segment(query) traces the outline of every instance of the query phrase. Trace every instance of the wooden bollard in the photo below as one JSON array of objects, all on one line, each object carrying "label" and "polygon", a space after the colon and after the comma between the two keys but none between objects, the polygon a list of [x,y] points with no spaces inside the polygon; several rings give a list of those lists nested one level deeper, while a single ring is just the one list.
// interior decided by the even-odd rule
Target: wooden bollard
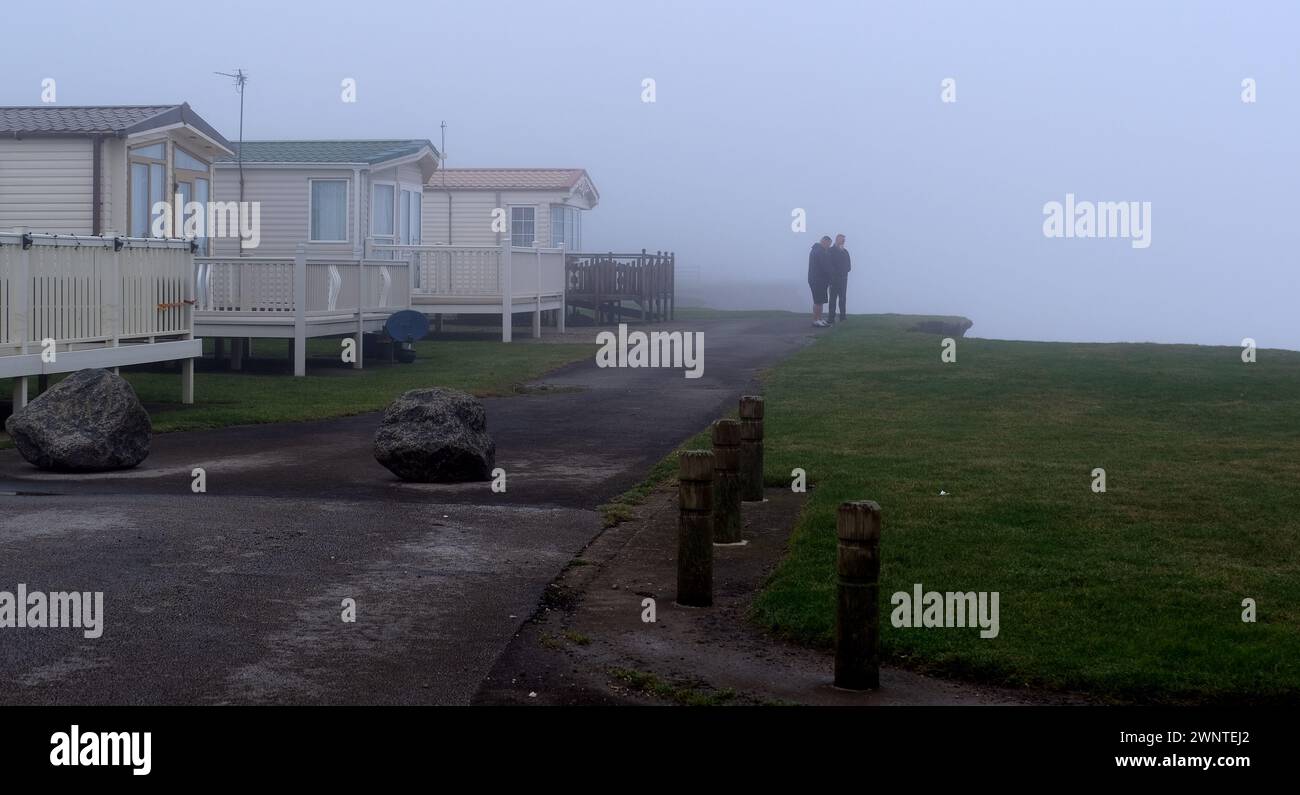
[{"label": "wooden bollard", "polygon": [[842,502],[838,510],[837,522],[838,552],[837,557],[838,591],[834,683],[837,687],[854,690],[878,689],[879,685],[880,643],[879,625],[880,619],[879,587],[881,514],[879,505],[873,501]]},{"label": "wooden bollard", "polygon": [[679,487],[680,513],[678,533],[677,576],[677,603],[684,606],[707,607],[712,605],[713,532],[712,523],[713,480],[715,464],[714,455],[711,451],[695,450],[682,453],[679,460]]},{"label": "wooden bollard", "polygon": [[713,505],[713,543],[737,543],[741,541],[741,489],[739,469],[740,463],[740,441],[741,423],[733,419],[719,419],[712,425],[712,438],[714,458]]},{"label": "wooden bollard", "polygon": [[741,495],[743,501],[762,501],[764,497],[763,423],[764,409],[764,399],[760,396],[742,396],[739,405],[739,413],[741,425],[740,462]]}]

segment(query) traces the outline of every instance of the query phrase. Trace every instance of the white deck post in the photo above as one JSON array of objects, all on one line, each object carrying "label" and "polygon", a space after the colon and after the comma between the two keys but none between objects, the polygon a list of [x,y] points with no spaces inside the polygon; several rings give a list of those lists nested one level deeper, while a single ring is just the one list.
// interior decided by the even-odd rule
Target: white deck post
[{"label": "white deck post", "polygon": [[364,265],[365,259],[358,259],[358,290],[357,329],[355,343],[355,359],[353,363],[353,369],[362,369],[363,365],[364,333],[364,317],[366,301],[366,293],[367,281],[365,277]]},{"label": "white deck post", "polygon": [[542,252],[540,247],[536,249],[536,277],[537,281],[535,307],[533,319],[533,337],[536,339],[541,337],[542,267]]},{"label": "white deck post", "polygon": [[557,325],[559,334],[565,333],[566,329],[567,303],[567,285],[568,281],[567,262],[567,245],[562,244],[561,249],[561,267],[562,283],[561,298]]},{"label": "white deck post", "polygon": [[508,231],[499,258],[499,282],[502,294],[502,342],[512,342],[512,324],[513,296],[511,286],[511,266],[512,244]]},{"label": "white deck post", "polygon": [[410,308],[414,305],[413,301],[416,289],[417,269],[422,268],[423,252],[419,250],[413,250],[408,261],[408,288],[407,299],[405,304],[406,308]]},{"label": "white deck post", "polygon": [[[106,260],[103,287],[103,304],[101,308],[102,333],[111,340],[114,347],[118,345],[122,326],[121,261],[121,252],[109,250]],[[96,252],[96,260],[106,252],[102,250]]]},{"label": "white deck post", "polygon": [[[28,348],[28,342],[31,336],[31,310],[29,294],[30,276],[30,252],[20,248],[17,255],[16,269],[11,285],[11,320],[14,336],[19,346],[18,355],[26,355]],[[24,376],[14,377],[12,410],[16,412],[28,403],[28,378]],[[26,231],[26,227],[17,227],[13,230],[20,238]]]},{"label": "white deck post", "polygon": [[[181,367],[182,389],[182,404],[189,405],[194,403],[194,390],[195,358],[187,358],[182,361]],[[187,270],[186,293],[180,297],[185,300],[192,296],[197,300],[197,294],[193,254],[186,250],[189,264]],[[189,330],[186,339],[193,339],[195,304],[183,304],[181,310]]]},{"label": "white deck post", "polygon": [[294,321],[294,376],[299,377],[306,375],[306,324],[305,309],[307,294],[306,261],[305,244],[299,243],[296,249],[294,262],[293,283]]}]

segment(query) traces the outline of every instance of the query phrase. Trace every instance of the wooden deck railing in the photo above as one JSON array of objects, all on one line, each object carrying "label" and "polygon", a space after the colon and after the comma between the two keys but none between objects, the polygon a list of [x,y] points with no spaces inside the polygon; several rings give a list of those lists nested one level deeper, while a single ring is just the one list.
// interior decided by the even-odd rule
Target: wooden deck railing
[{"label": "wooden deck railing", "polygon": [[[568,303],[570,307],[593,311],[597,324],[616,323],[628,316],[645,321],[672,319],[675,315],[675,255],[671,252],[641,250],[640,254],[602,253],[572,253],[567,256],[566,273]],[[624,302],[637,304],[636,308],[625,306]]]}]

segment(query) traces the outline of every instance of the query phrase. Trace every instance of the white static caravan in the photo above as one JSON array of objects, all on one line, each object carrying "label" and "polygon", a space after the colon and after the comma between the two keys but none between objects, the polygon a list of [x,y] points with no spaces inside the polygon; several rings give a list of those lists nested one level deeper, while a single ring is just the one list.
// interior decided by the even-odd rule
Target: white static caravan
[{"label": "white static caravan", "polygon": [[235,239],[217,241],[214,256],[291,257],[301,243],[309,256],[360,258],[365,239],[372,236],[385,243],[415,245],[421,243],[423,187],[438,168],[439,154],[430,141],[423,139],[349,140],[249,141],[235,145],[236,153],[217,162],[214,200],[227,202],[241,199],[240,181],[242,172],[244,201],[260,203],[261,239],[255,250]]},{"label": "white static caravan", "polygon": [[[257,203],[258,234],[255,249],[247,239],[214,239],[213,256],[197,260],[198,306],[195,329],[204,336],[232,339],[232,363],[237,366],[249,338],[294,339],[294,373],[305,375],[305,339],[312,337],[355,335],[378,331],[389,314],[410,307],[410,277],[407,264],[390,256],[370,257],[364,249],[368,237],[387,245],[420,245],[423,185],[437,169],[440,154],[427,139],[374,140],[246,141],[216,165],[214,201]],[[355,367],[362,365],[359,346]]]},{"label": "white static caravan", "polygon": [[517,313],[532,313],[534,338],[540,336],[542,312],[554,312],[561,331],[564,323],[566,270],[565,252],[580,250],[583,213],[594,207],[600,198],[586,170],[551,168],[466,168],[438,170],[424,188],[423,245],[386,247],[376,240],[373,251],[388,253],[411,262],[412,307],[427,314],[499,314],[502,318],[502,340],[512,339],[512,316]]},{"label": "white static caravan", "polygon": [[[211,162],[232,152],[227,141],[186,104],[127,106],[46,106],[0,108],[0,377],[15,377],[14,407],[26,404],[28,376],[181,359],[184,403],[193,400],[193,359],[202,352],[192,326],[193,269],[189,243],[176,240],[151,242],[155,202],[207,201],[212,179]],[[53,345],[53,362],[38,354]]]},{"label": "white static caravan", "polygon": [[564,248],[568,251],[581,251],[582,216],[598,204],[599,195],[587,171],[575,168],[453,168],[440,170],[425,186],[425,209],[423,235],[425,244],[457,246],[501,245],[503,235],[493,228],[494,210],[501,207],[514,247]]},{"label": "white static caravan", "polygon": [[48,106],[0,108],[0,231],[21,227],[36,233],[146,237],[152,236],[155,202],[174,203],[178,194],[185,201],[208,202],[214,160],[232,153],[230,144],[187,105],[135,106]]}]

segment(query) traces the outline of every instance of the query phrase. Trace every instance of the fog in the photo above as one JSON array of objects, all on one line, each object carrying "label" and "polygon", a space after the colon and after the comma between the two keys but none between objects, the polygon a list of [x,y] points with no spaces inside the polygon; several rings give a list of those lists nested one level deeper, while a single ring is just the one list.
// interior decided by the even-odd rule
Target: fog
[{"label": "fog", "polygon": [[[1300,349],[1296,190],[1300,183],[1300,9],[1292,2],[887,3],[594,2],[228,2],[198,6],[8,1],[0,12],[7,35],[0,53],[0,105],[39,105],[42,79],[56,79],[59,105],[186,102],[232,140],[238,135],[238,95],[218,71],[247,70],[246,138],[439,138],[439,122],[448,122],[448,166],[558,166],[587,168],[602,196],[584,222],[584,249],[670,249],[720,304],[807,310],[807,249],[821,234],[845,233],[854,259],[848,311],[964,314],[974,320],[973,336],[1053,340],[1192,342]],[[1079,201],[1151,203],[1149,247],[1135,248],[1130,239],[1045,237],[1045,203]],[[340,101],[342,79],[357,80],[357,103]],[[807,231],[791,231],[794,210],[806,212]],[[1242,102],[1246,78],[1254,80],[1256,102]],[[643,101],[646,78],[654,80],[654,102]],[[947,78],[957,101],[942,101]]]}]

